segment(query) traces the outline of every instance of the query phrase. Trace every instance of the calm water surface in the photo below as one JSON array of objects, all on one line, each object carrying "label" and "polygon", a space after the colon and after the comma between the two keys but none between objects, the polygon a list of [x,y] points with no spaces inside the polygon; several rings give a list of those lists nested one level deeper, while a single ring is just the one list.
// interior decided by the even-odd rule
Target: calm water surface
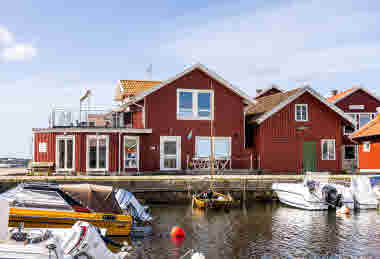
[{"label": "calm water surface", "polygon": [[[156,259],[163,258],[179,258],[191,248],[201,252],[208,258],[253,258],[257,256],[281,256],[289,258],[303,257],[312,255],[369,256],[380,259],[380,213],[374,210],[357,213],[350,216],[336,216],[334,211],[323,211],[313,212],[290,208],[283,206],[278,203],[266,203],[256,202],[246,209],[233,209],[226,213],[222,210],[218,211],[206,211],[192,209],[191,206],[152,206],[153,216],[159,216],[159,223],[155,227],[155,235],[149,238],[131,240],[135,250],[134,258],[152,258]],[[173,242],[168,235],[174,224],[182,227],[186,233],[186,238],[181,242]]]}]

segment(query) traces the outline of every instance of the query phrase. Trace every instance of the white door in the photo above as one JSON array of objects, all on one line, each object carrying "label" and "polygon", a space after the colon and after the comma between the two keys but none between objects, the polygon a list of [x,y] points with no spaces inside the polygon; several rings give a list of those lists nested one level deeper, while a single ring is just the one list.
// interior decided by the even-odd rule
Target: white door
[{"label": "white door", "polygon": [[74,141],[74,137],[72,136],[58,136],[56,140],[56,170],[59,171],[72,171],[74,170],[75,158],[74,153],[75,155],[74,148],[75,148]]},{"label": "white door", "polygon": [[160,136],[160,170],[180,170],[181,166],[181,137],[179,136]]},{"label": "white door", "polygon": [[124,153],[124,169],[131,169],[129,168],[139,169],[139,137],[137,136],[124,136],[124,149],[123,147]]}]

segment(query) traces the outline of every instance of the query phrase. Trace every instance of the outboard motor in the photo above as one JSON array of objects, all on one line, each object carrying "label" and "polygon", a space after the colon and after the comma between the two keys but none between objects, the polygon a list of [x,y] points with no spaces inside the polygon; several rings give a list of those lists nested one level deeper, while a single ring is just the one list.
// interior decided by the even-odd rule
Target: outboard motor
[{"label": "outboard motor", "polygon": [[322,189],[322,194],[324,202],[325,201],[330,205],[337,206],[339,202],[340,204],[342,201],[342,195],[340,194],[338,194],[337,189],[333,186],[329,185],[325,185]]}]

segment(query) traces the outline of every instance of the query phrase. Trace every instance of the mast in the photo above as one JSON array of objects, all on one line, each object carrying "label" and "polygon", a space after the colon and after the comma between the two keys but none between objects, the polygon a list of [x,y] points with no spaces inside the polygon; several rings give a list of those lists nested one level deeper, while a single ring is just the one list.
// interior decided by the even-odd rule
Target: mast
[{"label": "mast", "polygon": [[[212,188],[213,184],[214,165],[214,147],[213,142],[214,142],[213,138],[214,134],[213,133],[214,127],[213,123],[214,121],[214,117],[212,111],[213,111],[212,106],[211,108],[211,117],[210,136],[211,134],[210,141],[211,148],[210,161],[210,172],[211,178],[210,189]],[[212,81],[211,79],[211,90],[213,90],[213,86]],[[212,99],[213,98],[211,98],[210,103]],[[212,92],[211,94],[213,94]]]}]

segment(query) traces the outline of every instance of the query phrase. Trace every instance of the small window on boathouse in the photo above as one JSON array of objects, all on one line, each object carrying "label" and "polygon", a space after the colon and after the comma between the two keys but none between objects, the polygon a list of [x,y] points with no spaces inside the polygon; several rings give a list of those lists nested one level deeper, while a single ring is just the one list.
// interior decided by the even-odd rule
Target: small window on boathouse
[{"label": "small window on boathouse", "polygon": [[308,105],[306,104],[296,104],[295,107],[295,120],[301,122],[309,121],[308,120]]}]

